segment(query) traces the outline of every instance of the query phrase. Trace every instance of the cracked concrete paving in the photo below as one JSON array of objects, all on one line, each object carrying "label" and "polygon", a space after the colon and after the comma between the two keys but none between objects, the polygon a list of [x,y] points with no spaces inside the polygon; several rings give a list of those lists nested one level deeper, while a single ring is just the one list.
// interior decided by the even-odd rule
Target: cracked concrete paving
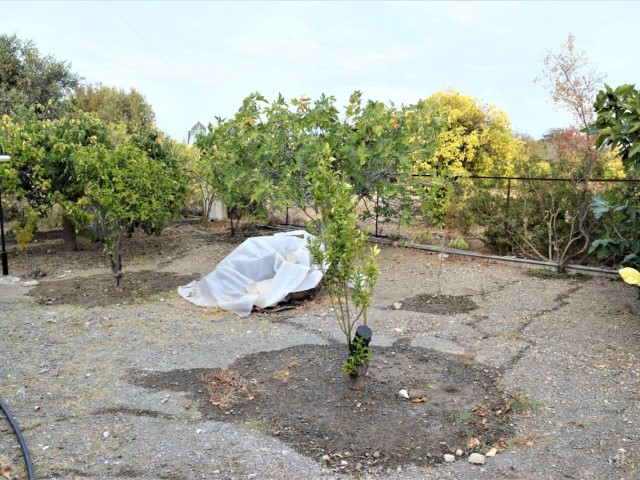
[{"label": "cracked concrete paving", "polygon": [[[104,478],[111,479],[347,478],[333,473],[274,438],[246,430],[240,426],[206,420],[186,393],[151,391],[134,385],[128,378],[131,372],[224,367],[246,354],[305,344],[324,344],[343,339],[324,302],[272,315],[254,314],[242,319],[213,310],[196,308],[174,295],[137,305],[82,308],[69,305],[41,306],[25,295],[25,287],[4,285],[0,287],[0,397],[7,403],[23,428],[40,479]],[[369,319],[375,345],[390,346],[400,340],[425,348],[462,355],[500,370],[513,394],[526,395],[534,411],[515,418],[516,435],[522,441],[478,467],[462,461],[426,469],[410,465],[385,473],[382,478],[477,479],[631,479],[640,477],[640,333],[639,306],[634,288],[606,278],[544,280],[527,276],[524,268],[451,257],[441,262],[435,256],[412,250],[385,246],[380,257],[381,273]],[[440,315],[390,308],[394,303],[422,293],[469,296],[478,308],[455,315]],[[9,430],[0,423],[0,457],[16,457],[15,442]],[[182,256],[174,265],[166,263],[166,271],[192,271],[206,247],[200,247],[195,257]]]}]

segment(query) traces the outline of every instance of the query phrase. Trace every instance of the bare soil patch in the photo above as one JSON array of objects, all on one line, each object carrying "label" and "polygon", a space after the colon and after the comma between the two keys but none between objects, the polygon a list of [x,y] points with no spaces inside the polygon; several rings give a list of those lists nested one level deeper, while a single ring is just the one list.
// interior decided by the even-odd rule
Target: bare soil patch
[{"label": "bare soil patch", "polygon": [[400,301],[400,309],[393,306],[389,307],[393,309],[406,310],[424,313],[429,313],[437,315],[454,315],[469,312],[476,309],[478,305],[468,296],[459,296],[431,294],[419,294]]},{"label": "bare soil patch", "polygon": [[177,285],[183,285],[200,277],[196,275],[181,275],[168,272],[160,272],[148,270],[127,272],[123,290],[116,290],[113,275],[105,274],[54,280],[42,280],[38,286],[26,294],[36,298],[36,302],[43,305],[51,305],[56,303],[77,305],[89,307],[102,306],[118,304],[128,304],[143,302],[152,296],[175,291]]},{"label": "bare soil patch", "polygon": [[[441,463],[443,453],[485,451],[492,446],[505,445],[510,434],[510,398],[500,388],[501,375],[497,370],[476,364],[467,358],[404,345],[400,341],[391,347],[375,347],[365,393],[347,390],[345,377],[340,374],[340,363],[344,356],[344,347],[336,344],[329,346],[303,345],[245,356],[226,369],[209,371],[204,369],[132,373],[136,385],[155,390],[188,391],[201,407],[201,411],[207,418],[231,423],[276,437],[301,453],[323,463],[337,471],[376,473],[410,463],[423,466]],[[407,389],[412,400],[398,396],[399,389]]]}]

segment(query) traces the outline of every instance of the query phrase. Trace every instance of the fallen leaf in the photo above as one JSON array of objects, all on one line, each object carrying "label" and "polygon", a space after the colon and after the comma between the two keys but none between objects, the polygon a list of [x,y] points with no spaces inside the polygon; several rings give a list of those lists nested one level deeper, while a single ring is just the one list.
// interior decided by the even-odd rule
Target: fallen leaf
[{"label": "fallen leaf", "polygon": [[468,449],[473,449],[479,446],[480,446],[480,441],[478,438],[474,437],[473,437],[468,441],[467,446]]},{"label": "fallen leaf", "polygon": [[422,397],[418,398],[415,398],[410,400],[411,403],[422,403],[427,401],[429,399],[426,397]]}]

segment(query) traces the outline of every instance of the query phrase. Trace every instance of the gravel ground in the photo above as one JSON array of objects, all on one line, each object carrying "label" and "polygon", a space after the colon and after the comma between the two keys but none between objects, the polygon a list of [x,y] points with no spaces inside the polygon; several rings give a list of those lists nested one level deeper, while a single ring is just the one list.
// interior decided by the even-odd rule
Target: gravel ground
[{"label": "gravel ground", "polygon": [[[243,355],[305,344],[324,344],[342,337],[323,301],[313,301],[302,307],[274,315],[254,314],[242,319],[215,309],[194,307],[174,293],[152,296],[143,303],[89,307],[69,305],[40,305],[27,295],[28,286],[0,284],[0,395],[22,427],[39,479],[250,479],[350,478],[329,470],[321,462],[303,456],[277,439],[231,423],[207,420],[186,392],[147,390],[131,382],[131,372],[227,367]],[[640,479],[640,306],[635,288],[607,278],[540,279],[527,275],[523,267],[450,257],[442,261],[427,252],[384,246],[380,259],[381,274],[370,315],[375,345],[390,346],[400,338],[414,346],[461,355],[501,371],[509,389],[531,407],[514,419],[516,436],[481,467],[463,459],[425,469],[408,464],[377,477],[392,479]],[[208,273],[232,246],[207,240],[203,233],[189,240],[191,230],[185,229],[180,255],[138,259],[134,268],[153,268],[177,274]],[[479,307],[465,313],[440,315],[393,308],[393,304],[422,294],[467,295]],[[0,475],[26,479],[16,441],[6,422],[0,419]],[[86,274],[90,266],[49,265],[49,278],[63,272],[66,277]],[[12,274],[25,276],[43,260],[36,256],[15,268]]]}]

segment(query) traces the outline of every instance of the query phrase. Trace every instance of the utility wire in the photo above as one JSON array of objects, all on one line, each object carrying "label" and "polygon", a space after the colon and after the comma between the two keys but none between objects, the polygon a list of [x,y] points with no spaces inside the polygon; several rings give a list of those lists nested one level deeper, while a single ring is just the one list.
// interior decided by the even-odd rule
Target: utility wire
[{"label": "utility wire", "polygon": [[[167,69],[170,69],[170,64],[151,42],[149,42],[115,6],[111,0],[105,0],[106,2],[117,15],[131,30],[152,52],[158,56]],[[188,89],[189,94],[196,100],[203,104],[207,105],[213,112],[215,109],[209,100],[205,98],[197,92],[190,89]]]}]

